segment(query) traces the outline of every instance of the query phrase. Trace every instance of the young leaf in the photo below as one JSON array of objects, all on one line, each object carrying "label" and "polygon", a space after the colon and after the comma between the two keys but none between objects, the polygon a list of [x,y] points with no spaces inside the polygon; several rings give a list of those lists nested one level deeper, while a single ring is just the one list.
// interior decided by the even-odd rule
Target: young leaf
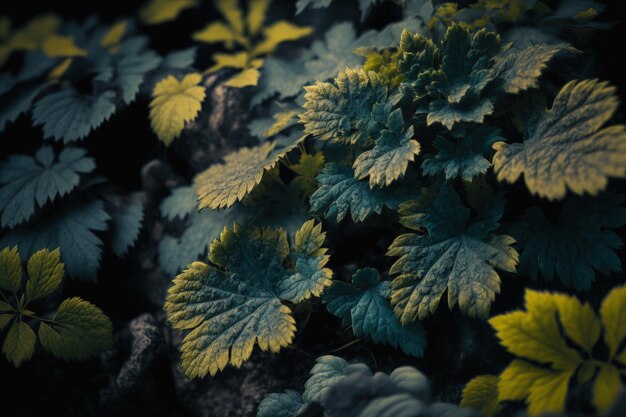
[{"label": "young leaf", "polygon": [[21,266],[21,261],[17,246],[12,248],[6,247],[0,251],[0,289],[6,290],[12,292],[13,294],[17,294],[21,287],[22,283],[21,281],[23,272]]},{"label": "young leaf", "polygon": [[314,85],[305,87],[306,92],[305,97],[307,101],[304,105],[306,111],[300,115],[300,122],[304,124],[304,135],[312,135],[319,139],[352,144],[358,143],[363,144],[371,137],[378,137],[390,111],[386,103],[387,95],[387,87],[377,74],[371,72],[366,74],[363,69],[355,70],[348,68],[335,79],[335,83],[318,82]]},{"label": "young leaf", "polygon": [[56,357],[68,361],[83,361],[102,351],[111,349],[113,342],[113,331],[111,322],[98,307],[77,297],[73,297],[63,301],[50,322],[41,322],[38,332],[39,338],[44,349]]},{"label": "young leaf", "polygon": [[261,181],[265,173],[273,169],[284,156],[299,145],[303,137],[284,147],[277,147],[277,142],[267,142],[252,148],[242,148],[226,156],[223,164],[215,164],[196,176],[194,186],[199,197],[199,209],[207,208],[216,209],[229,207],[241,200],[253,190]]},{"label": "young leaf", "polygon": [[29,360],[34,353],[36,340],[36,335],[30,326],[26,323],[20,320],[14,323],[7,333],[2,347],[2,351],[10,362],[14,363],[14,366],[19,367],[21,363]]},{"label": "young leaf", "polygon": [[[195,262],[174,279],[174,285],[169,291],[165,307],[170,321],[174,327],[184,330],[192,330],[185,337],[181,346],[183,370],[190,377],[202,377],[208,374],[214,375],[229,364],[238,367],[251,355],[254,345],[258,343],[261,349],[275,352],[290,344],[295,332],[295,322],[288,307],[281,303],[279,295],[284,282],[293,272],[285,266],[289,256],[289,245],[285,231],[268,228],[264,229],[253,227],[243,228],[235,223],[233,230],[225,228],[220,237],[211,244],[209,260],[220,268],[219,270],[201,262]],[[318,243],[323,236],[317,227],[309,227],[305,224],[296,243],[294,254],[297,260],[300,256],[324,256],[325,249],[319,248]],[[306,296],[302,293],[294,298],[302,299]]]},{"label": "young leaf", "polygon": [[33,111],[33,125],[43,125],[43,129],[45,138],[52,138],[58,141],[62,140],[65,144],[85,138],[90,132],[100,126],[104,121],[108,120],[115,111],[116,107],[114,103],[115,94],[112,90],[92,95],[84,95],[72,88],[67,88],[47,95],[36,102]]},{"label": "young leaf", "polygon": [[451,141],[442,136],[438,136],[433,143],[438,152],[436,155],[427,155],[422,163],[423,174],[434,176],[444,174],[446,179],[461,178],[465,181],[469,181],[481,174],[486,173],[491,164],[485,157],[491,150],[494,143],[503,139],[499,136],[500,130],[489,126],[481,126],[472,130],[468,134],[464,131]]},{"label": "young leaf", "polygon": [[34,158],[26,155],[12,155],[7,162],[0,164],[0,183],[6,184],[0,188],[0,209],[2,213],[1,226],[12,228],[33,216],[35,209],[35,202],[40,208],[52,201],[69,193],[79,184],[81,174],[92,172],[96,166],[93,159],[86,156],[86,150],[72,147],[67,147],[56,157],[51,147],[45,146],[36,151]]},{"label": "young leaf", "polygon": [[314,154],[309,154],[305,153],[301,154],[298,163],[291,166],[291,170],[297,175],[290,184],[292,184],[300,189],[305,196],[310,196],[317,188],[316,178],[320,173],[324,166],[325,162],[325,158],[323,152],[318,152]]},{"label": "young leaf", "polygon": [[107,229],[107,222],[110,218],[104,209],[103,201],[97,200],[90,200],[68,205],[64,205],[47,216],[8,233],[0,239],[0,247],[17,245],[23,254],[29,256],[42,248],[59,247],[68,272],[72,277],[84,279],[95,279],[100,264],[102,241],[93,231],[103,231]]},{"label": "young leaf", "polygon": [[401,109],[397,109],[390,113],[387,119],[387,128],[382,130],[373,148],[360,154],[353,164],[356,179],[363,179],[368,176],[370,187],[381,186],[388,186],[395,181],[404,176],[409,162],[413,161],[420,151],[420,146],[418,142],[412,139],[413,135],[413,126],[405,130]]},{"label": "young leaf", "polygon": [[500,412],[502,408],[498,398],[498,385],[499,377],[492,375],[482,375],[474,378],[464,387],[462,394],[461,407],[466,408],[473,408],[479,410],[484,417],[494,417]]},{"label": "young leaf", "polygon": [[405,234],[397,237],[389,248],[388,255],[400,257],[390,269],[390,274],[399,274],[392,282],[392,302],[395,312],[403,325],[412,322],[417,318],[422,319],[435,311],[444,292],[448,290],[448,304],[451,309],[458,301],[461,311],[471,316],[487,317],[491,303],[500,289],[500,279],[494,268],[514,273],[518,258],[517,252],[510,246],[515,242],[510,236],[491,234],[499,226],[498,222],[503,212],[503,201],[497,198],[487,203],[479,219],[469,221],[470,210],[463,206],[457,193],[451,187],[443,187],[420,221],[421,225],[427,229],[427,234]]},{"label": "young leaf", "polygon": [[426,334],[420,323],[411,323],[403,327],[394,313],[389,301],[391,291],[389,281],[381,281],[377,270],[370,268],[365,268],[357,271],[352,278],[352,285],[337,281],[325,292],[323,300],[330,312],[343,320],[344,325],[351,326],[355,335],[359,337],[364,335],[369,337],[376,343],[388,344],[396,348],[398,347],[407,354],[417,357],[422,357],[426,344]]},{"label": "young leaf", "polygon": [[199,85],[202,79],[199,74],[194,73],[186,75],[181,82],[171,75],[156,84],[152,94],[152,100],[150,104],[150,119],[152,128],[162,142],[168,145],[182,133],[186,123],[193,121],[197,116],[202,107],[202,103],[205,97],[205,88]]},{"label": "young leaf", "polygon": [[335,218],[340,222],[349,212],[354,222],[361,222],[374,213],[380,214],[384,206],[391,208],[396,208],[402,200],[407,198],[407,194],[401,187],[385,188],[370,188],[367,183],[356,179],[351,168],[334,163],[328,163],[316,179],[320,186],[311,196],[310,200],[312,212],[323,211],[326,218]]},{"label": "young leaf", "polygon": [[150,25],[154,25],[159,24],[176,19],[181,12],[185,10],[196,6],[201,3],[197,0],[148,0],[144,6],[139,10],[139,16],[143,23]]},{"label": "young leaf", "polygon": [[596,80],[570,81],[561,89],[550,110],[538,109],[527,116],[524,142],[509,145],[502,143],[495,143],[496,154],[493,159],[494,169],[500,181],[515,182],[523,173],[526,185],[531,193],[553,200],[564,198],[567,188],[579,195],[586,193],[594,195],[606,188],[608,177],[622,177],[626,175],[626,133],[623,125],[615,125],[601,129],[603,125],[612,117],[618,106],[618,100],[615,94],[615,88]]},{"label": "young leaf", "polygon": [[33,254],[29,259],[27,265],[27,269],[29,278],[26,284],[25,290],[26,300],[31,301],[46,297],[55,292],[60,285],[65,273],[64,266],[60,261],[60,252],[58,248],[50,252],[48,249],[43,249]]},{"label": "young leaf", "polygon": [[547,280],[552,280],[556,274],[564,285],[573,287],[578,290],[588,290],[595,279],[594,269],[605,275],[621,271],[621,262],[615,251],[623,246],[622,238],[606,228],[617,228],[626,224],[626,209],[622,205],[626,199],[622,195],[602,194],[595,198],[585,197],[570,197],[565,200],[557,221],[553,222],[537,207],[532,207],[525,213],[525,219],[513,226],[511,231],[523,250],[521,256],[518,272],[537,279],[540,274]]}]

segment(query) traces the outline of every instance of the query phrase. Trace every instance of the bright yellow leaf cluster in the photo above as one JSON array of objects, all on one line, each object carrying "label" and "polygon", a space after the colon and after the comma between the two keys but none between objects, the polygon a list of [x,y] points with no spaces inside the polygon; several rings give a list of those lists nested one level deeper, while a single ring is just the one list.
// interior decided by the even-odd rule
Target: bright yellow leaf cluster
[{"label": "bright yellow leaf cluster", "polygon": [[[287,21],[281,20],[263,28],[263,25],[267,10],[272,0],[250,0],[245,18],[237,0],[215,0],[215,6],[224,17],[225,22],[217,21],[209,23],[206,27],[193,34],[193,39],[200,42],[209,43],[223,43],[225,47],[233,52],[228,54],[218,53],[213,56],[215,64],[205,72],[212,73],[224,68],[232,68],[241,70],[228,80],[225,85],[238,88],[257,85],[260,74],[259,69],[263,64],[262,56],[272,53],[281,43],[296,40],[308,35],[312,32],[312,28],[294,25]],[[239,47],[244,51],[235,51]]]},{"label": "bright yellow leaf cluster", "polygon": [[139,12],[139,16],[143,23],[150,25],[154,25],[164,23],[176,19],[181,12],[185,10],[196,6],[201,3],[197,0],[150,0],[143,6]]},{"label": "bright yellow leaf cluster", "polygon": [[193,121],[197,116],[202,107],[202,103],[205,97],[205,89],[200,83],[202,79],[201,74],[193,73],[186,75],[181,82],[175,76],[170,75],[156,84],[152,94],[152,100],[150,104],[150,119],[152,128],[159,138],[167,145],[171,144],[173,140],[181,135],[186,123]]},{"label": "bright yellow leaf cluster", "polygon": [[[496,413],[492,400],[496,392],[498,401],[527,401],[529,414],[535,416],[544,413],[558,413],[564,410],[570,383],[582,384],[592,380],[592,403],[600,413],[607,411],[613,404],[622,387],[622,377],[626,376],[626,348],[622,348],[626,335],[626,285],[612,290],[602,302],[599,317],[589,305],[572,296],[527,290],[525,296],[526,311],[516,311],[489,319],[502,345],[516,357],[499,377],[490,377],[490,388],[484,384],[486,376],[480,376],[469,383],[464,392],[463,404],[481,409],[489,417]],[[599,356],[597,346],[602,336],[609,356]],[[480,396],[478,387],[486,388]],[[497,378],[497,388],[493,381]]]}]

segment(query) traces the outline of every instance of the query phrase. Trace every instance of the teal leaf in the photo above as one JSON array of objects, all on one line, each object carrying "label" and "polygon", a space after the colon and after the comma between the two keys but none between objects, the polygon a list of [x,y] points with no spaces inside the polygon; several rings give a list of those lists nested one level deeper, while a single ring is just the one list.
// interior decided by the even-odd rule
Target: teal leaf
[{"label": "teal leaf", "polygon": [[369,176],[370,187],[379,186],[387,186],[404,176],[409,162],[413,161],[420,150],[420,146],[418,142],[412,139],[413,135],[413,126],[405,130],[401,109],[396,109],[388,117],[385,129],[381,131],[380,138],[376,139],[375,144],[373,148],[360,154],[354,162],[355,176],[358,180]]},{"label": "teal leaf", "polygon": [[260,403],[257,412],[256,417],[295,417],[300,410],[303,409],[304,405],[300,394],[293,390],[285,390],[285,393],[272,393],[267,395]]},{"label": "teal leaf", "polygon": [[305,112],[299,115],[301,121],[304,125],[304,133],[322,140],[327,140],[352,144],[358,143],[365,144],[370,138],[379,136],[390,112],[390,106],[387,102],[387,86],[379,76],[373,72],[366,73],[363,69],[354,70],[347,68],[344,72],[340,73],[334,83],[324,82],[318,82],[314,85],[305,87],[306,95]]},{"label": "teal leaf", "polygon": [[356,337],[367,336],[377,343],[387,344],[395,348],[399,348],[407,354],[417,357],[422,357],[426,344],[426,334],[421,324],[413,322],[403,327],[394,313],[389,300],[391,294],[390,281],[380,281],[378,270],[371,268],[365,268],[357,271],[352,278],[352,285],[336,280],[325,293],[323,299],[331,313],[343,319],[344,324],[352,327],[354,333]]},{"label": "teal leaf", "polygon": [[147,38],[141,37],[136,37],[124,42],[117,53],[112,56],[115,68],[115,77],[116,83],[120,86],[123,100],[126,104],[130,104],[135,98],[142,84],[147,73],[159,66],[161,59],[156,53],[150,50],[144,50],[147,43]]},{"label": "teal leaf", "polygon": [[45,138],[52,138],[58,141],[63,140],[65,144],[85,138],[93,130],[100,126],[104,121],[108,120],[115,111],[116,107],[114,103],[115,95],[114,91],[106,91],[102,93],[93,95],[83,95],[72,88],[68,88],[47,95],[35,103],[33,111],[33,121],[35,125],[43,125],[43,129]]},{"label": "teal leaf", "polygon": [[122,258],[135,243],[139,236],[142,226],[144,216],[143,203],[138,197],[130,197],[117,200],[109,212],[111,217],[110,240],[111,249],[118,256]]},{"label": "teal leaf", "polygon": [[86,151],[80,148],[66,147],[57,157],[51,147],[45,146],[37,151],[33,157],[26,155],[12,155],[7,162],[0,164],[0,183],[4,184],[0,189],[0,212],[2,212],[1,226],[11,228],[31,218],[35,211],[35,203],[40,207],[68,194],[78,186],[82,174],[92,172],[95,168],[95,163],[93,159],[86,156]]},{"label": "teal leaf", "polygon": [[30,111],[33,101],[48,84],[39,80],[29,80],[19,84],[8,91],[0,95],[0,132],[3,132],[8,122],[15,122],[20,115]]},{"label": "teal leaf", "polygon": [[437,137],[433,143],[438,152],[434,155],[430,154],[426,155],[422,165],[424,174],[433,176],[444,175],[446,179],[461,178],[466,181],[470,181],[475,177],[486,172],[491,167],[491,163],[485,156],[490,153],[494,143],[504,139],[499,136],[500,130],[489,126],[481,126],[468,132],[464,130],[453,134],[454,138],[450,140],[442,136]]},{"label": "teal leaf", "polygon": [[43,248],[60,248],[65,267],[70,276],[81,279],[95,279],[100,264],[102,252],[102,241],[94,232],[106,230],[110,218],[104,209],[104,203],[99,200],[88,200],[67,205],[63,205],[46,216],[10,232],[0,239],[0,247],[17,245],[22,255],[28,257]]},{"label": "teal leaf", "polygon": [[311,212],[323,212],[326,218],[336,217],[337,221],[341,221],[346,215],[350,214],[353,221],[358,222],[364,221],[369,216],[375,213],[380,214],[384,206],[391,208],[396,208],[402,200],[407,198],[401,187],[375,188],[370,188],[367,182],[357,180],[351,168],[334,163],[330,163],[325,165],[320,175],[315,178],[321,186],[310,196]]},{"label": "teal leaf", "polygon": [[395,312],[403,325],[418,319],[422,319],[435,311],[444,292],[448,292],[448,304],[451,309],[458,302],[461,311],[470,316],[487,317],[491,303],[500,289],[500,279],[494,268],[514,273],[518,258],[517,252],[511,246],[515,240],[508,235],[496,235],[492,233],[497,228],[504,209],[503,201],[497,197],[485,203],[478,219],[470,220],[470,210],[463,205],[457,193],[451,187],[443,187],[420,219],[420,225],[426,229],[426,234],[405,234],[397,237],[389,248],[388,255],[401,257],[391,267],[390,274],[398,276],[393,280],[391,301]]},{"label": "teal leaf", "polygon": [[297,0],[296,5],[296,14],[300,14],[308,7],[312,9],[316,9],[327,8],[331,4],[333,0]]},{"label": "teal leaf", "polygon": [[552,222],[537,206],[528,209],[523,220],[513,225],[511,231],[522,249],[518,273],[537,279],[540,275],[545,279],[551,281],[557,276],[563,284],[580,291],[589,290],[595,279],[595,270],[606,276],[622,270],[621,261],[615,251],[623,247],[623,240],[616,232],[607,229],[619,228],[626,224],[626,209],[623,205],[626,200],[625,196],[605,193],[594,198],[584,197],[570,197],[565,200],[557,220]]},{"label": "teal leaf", "polygon": [[316,363],[310,373],[311,375],[305,384],[305,388],[302,397],[305,402],[318,402],[323,403],[328,392],[332,385],[340,381],[349,375],[355,373],[359,373],[369,375],[371,371],[368,366],[362,363],[357,363],[351,364],[341,358],[330,355],[327,355],[316,358]]},{"label": "teal leaf", "polygon": [[170,196],[166,197],[162,202],[160,206],[160,211],[162,216],[170,221],[176,219],[184,219],[195,211],[197,211],[197,195],[193,187],[189,186],[182,186],[173,190]]}]

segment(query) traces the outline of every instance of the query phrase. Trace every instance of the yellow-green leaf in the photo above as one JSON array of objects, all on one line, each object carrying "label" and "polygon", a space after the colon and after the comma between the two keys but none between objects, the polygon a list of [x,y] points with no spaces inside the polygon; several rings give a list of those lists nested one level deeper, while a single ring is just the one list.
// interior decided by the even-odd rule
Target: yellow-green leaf
[{"label": "yellow-green leaf", "polygon": [[11,292],[15,294],[18,292],[21,286],[21,280],[23,272],[21,266],[21,261],[17,246],[12,248],[6,247],[0,251],[0,288]]},{"label": "yellow-green leaf", "polygon": [[2,349],[3,352],[9,361],[13,363],[17,367],[19,367],[21,363],[30,359],[34,352],[35,348],[36,336],[34,332],[28,324],[18,319],[12,326],[8,332],[4,341]]},{"label": "yellow-green leaf", "polygon": [[604,327],[604,338],[609,350],[610,357],[614,357],[618,353],[618,349],[626,336],[626,286],[622,286],[613,289],[604,299],[601,306],[600,312],[602,323]]},{"label": "yellow-green leaf", "polygon": [[595,380],[593,388],[593,404],[600,413],[605,413],[612,407],[620,392],[623,388],[619,371],[616,367],[610,364],[603,364]]},{"label": "yellow-green leaf", "polygon": [[591,307],[588,303],[582,304],[576,297],[559,294],[555,294],[554,298],[560,317],[560,322],[569,338],[570,338],[583,349],[590,353],[600,336],[601,330],[601,325],[600,321]]},{"label": "yellow-green leaf", "polygon": [[128,21],[122,20],[110,27],[110,29],[104,34],[100,40],[100,45],[104,48],[113,48],[119,44],[127,30],[128,26]]},{"label": "yellow-green leaf", "polygon": [[49,78],[52,80],[57,80],[62,77],[69,68],[73,62],[73,58],[65,58],[60,64],[56,66],[51,70],[49,74]]},{"label": "yellow-green leaf", "polygon": [[249,86],[255,86],[258,84],[258,80],[260,76],[260,72],[255,68],[247,68],[237,74],[229,79],[223,85],[236,88],[241,88]]},{"label": "yellow-green leaf", "polygon": [[300,112],[299,110],[293,110],[289,109],[291,110],[286,110],[273,115],[275,121],[266,131],[262,133],[262,137],[267,138],[271,137],[279,133],[289,126],[293,125],[293,123]]},{"label": "yellow-green leaf", "polygon": [[281,20],[264,29],[263,31],[265,39],[257,44],[255,46],[252,52],[252,56],[268,54],[274,51],[278,45],[284,42],[297,40],[310,34],[314,31],[312,27],[303,27],[295,25],[285,20]]},{"label": "yellow-green leaf", "polygon": [[56,291],[60,285],[64,275],[64,264],[60,262],[60,251],[58,248],[52,251],[45,249],[40,250],[32,255],[28,261],[27,268],[29,278],[26,284],[26,288],[25,292],[27,301],[31,301],[45,297]]},{"label": "yellow-green leaf", "polygon": [[236,33],[240,34],[244,34],[244,24],[243,15],[239,5],[239,0],[214,0],[215,7],[219,10],[226,20]]},{"label": "yellow-green leaf", "polygon": [[43,15],[34,18],[31,20],[24,26],[14,32],[9,40],[10,47],[14,49],[22,49],[29,50],[36,49],[41,47],[45,39],[54,34],[60,26],[61,21],[57,16],[51,15]]},{"label": "yellow-green leaf", "polygon": [[193,73],[185,76],[182,81],[179,81],[172,75],[158,82],[155,87],[152,96],[153,98],[150,104],[150,119],[152,128],[162,142],[168,145],[176,138],[180,136],[185,126],[185,123],[193,121],[197,116],[202,106],[202,102],[205,97],[205,88],[199,85],[202,79],[201,74]]},{"label": "yellow-green leaf", "polygon": [[87,56],[87,50],[80,48],[76,45],[73,37],[71,36],[52,35],[43,40],[42,49],[45,54],[50,57],[64,57]]},{"label": "yellow-green leaf", "polygon": [[195,32],[192,36],[195,41],[209,43],[216,43],[221,42],[225,43],[226,47],[231,49],[235,42],[243,46],[249,45],[246,37],[236,32],[229,26],[221,22],[212,22],[200,31]]},{"label": "yellow-green leaf", "polygon": [[200,2],[197,0],[150,0],[143,6],[139,12],[139,16],[143,23],[150,25],[158,24],[173,20],[184,10],[197,6]]},{"label": "yellow-green leaf", "polygon": [[113,342],[112,324],[102,310],[94,305],[77,297],[73,297],[63,301],[50,322],[41,322],[38,333],[40,341],[45,350],[49,352],[54,356],[66,360],[85,360],[103,351],[111,349]]},{"label": "yellow-green leaf", "polygon": [[215,53],[212,57],[215,62],[216,63],[204,72],[207,74],[213,73],[223,68],[236,68],[243,69],[247,67],[249,59],[247,52],[243,51],[242,52],[232,53]]},{"label": "yellow-green leaf", "polygon": [[494,417],[502,409],[498,399],[498,377],[493,375],[480,375],[471,380],[464,388],[462,394],[461,407],[478,409],[484,417]]},{"label": "yellow-green leaf", "polygon": [[248,30],[251,35],[256,35],[260,30],[264,22],[267,10],[272,0],[254,0],[249,2],[248,6],[247,23]]},{"label": "yellow-green leaf", "polygon": [[304,195],[311,195],[317,188],[316,176],[323,170],[325,159],[323,152],[318,152],[314,154],[306,154],[308,153],[301,154],[300,158],[297,164],[291,166],[291,170],[298,175],[293,179],[291,184],[298,187],[302,191]]}]

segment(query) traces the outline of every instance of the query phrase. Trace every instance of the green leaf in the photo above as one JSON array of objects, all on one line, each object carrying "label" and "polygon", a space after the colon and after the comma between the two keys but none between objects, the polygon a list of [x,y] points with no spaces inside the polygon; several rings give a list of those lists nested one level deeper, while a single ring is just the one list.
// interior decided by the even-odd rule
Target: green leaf
[{"label": "green leaf", "polygon": [[623,319],[626,318],[626,286],[621,286],[611,290],[602,303],[600,311],[602,324],[604,328],[604,339],[606,344],[609,349],[609,355],[612,358],[619,354],[619,349],[623,344],[623,342],[626,337],[626,321]]},{"label": "green leaf", "polygon": [[381,281],[377,270],[370,268],[357,270],[352,279],[353,286],[336,280],[325,293],[323,300],[330,312],[343,320],[344,325],[352,327],[355,336],[359,337],[364,335],[369,337],[376,343],[387,344],[395,348],[399,348],[407,354],[417,357],[422,357],[426,344],[426,334],[420,323],[411,323],[403,327],[394,313],[389,301],[391,291],[389,281]]},{"label": "green leaf", "polygon": [[491,234],[499,226],[498,222],[503,212],[503,201],[497,198],[490,201],[482,211],[480,218],[470,221],[470,210],[463,206],[457,193],[451,187],[443,187],[420,221],[422,226],[426,228],[428,234],[404,234],[394,240],[387,254],[400,257],[390,269],[390,274],[399,274],[392,282],[392,302],[395,312],[403,325],[418,319],[422,319],[435,311],[443,294],[447,290],[450,309],[458,302],[461,311],[470,316],[487,317],[491,303],[500,289],[500,279],[495,268],[514,273],[518,258],[517,252],[510,245],[515,242],[510,236]]},{"label": "green leaf", "polygon": [[84,95],[72,88],[67,88],[47,95],[35,103],[33,111],[33,125],[43,125],[44,137],[62,141],[66,144],[84,138],[93,130],[100,126],[104,121],[108,120],[115,111],[116,107],[114,103],[115,95],[114,91],[105,91],[101,93],[92,95]]},{"label": "green leaf", "polygon": [[[208,374],[214,375],[229,364],[238,367],[250,357],[255,343],[264,351],[276,352],[291,343],[295,333],[295,322],[288,307],[281,303],[280,295],[283,283],[293,272],[286,265],[295,261],[289,257],[289,245],[285,231],[270,228],[242,227],[235,223],[233,230],[226,228],[217,240],[211,244],[209,259],[219,270],[201,262],[194,262],[174,280],[174,285],[169,291],[165,306],[169,320],[175,328],[190,331],[183,340],[181,347],[183,368],[188,377],[202,377]],[[319,229],[306,223],[296,241],[294,255],[296,259],[303,254],[324,256],[324,251],[318,245],[323,237]]]},{"label": "green leaf", "polygon": [[8,246],[17,245],[24,256],[29,256],[42,248],[59,247],[68,273],[74,278],[89,279],[95,279],[101,258],[102,248],[102,241],[93,231],[103,231],[107,229],[107,222],[110,218],[104,209],[102,201],[98,200],[89,200],[67,205],[63,205],[43,218],[8,233],[0,239],[0,246]]},{"label": "green leaf", "polygon": [[300,122],[304,124],[304,135],[312,135],[318,139],[353,144],[357,143],[364,144],[372,137],[378,137],[390,111],[390,106],[386,103],[387,97],[387,87],[377,74],[371,72],[366,74],[363,69],[354,70],[347,68],[344,72],[340,73],[334,83],[318,82],[314,85],[305,87],[306,111],[300,115]]},{"label": "green leaf", "polygon": [[522,249],[518,273],[537,279],[539,275],[550,281],[558,276],[562,283],[578,290],[588,290],[595,279],[594,269],[605,275],[622,270],[620,257],[614,252],[623,246],[623,242],[619,235],[607,229],[620,227],[626,224],[626,209],[622,206],[626,200],[624,196],[604,193],[595,198],[583,197],[570,197],[565,200],[557,220],[553,222],[537,206],[528,209],[523,220],[513,225],[510,230]]},{"label": "green leaf", "polygon": [[29,278],[26,283],[25,293],[27,301],[32,301],[46,297],[53,293],[59,288],[65,272],[64,267],[60,260],[60,252],[58,248],[52,251],[45,249],[40,250],[32,255],[29,259],[27,265],[27,269]]},{"label": "green leaf", "polygon": [[500,130],[489,126],[481,126],[468,132],[463,130],[458,132],[452,141],[442,136],[438,136],[433,143],[438,152],[434,155],[430,154],[425,156],[422,166],[424,174],[433,176],[444,175],[446,179],[461,178],[465,181],[470,181],[481,174],[485,174],[491,165],[490,161],[486,159],[485,155],[489,154],[494,143],[503,139],[499,136]]},{"label": "green leaf", "polygon": [[332,355],[327,355],[316,358],[316,365],[312,368],[310,377],[305,384],[305,388],[302,397],[305,402],[323,402],[331,386],[348,376],[354,373],[371,374],[371,371],[368,366],[362,363],[358,363],[350,364],[343,359]]},{"label": "green leaf", "polygon": [[163,79],[156,84],[152,93],[152,100],[150,104],[150,120],[152,128],[162,142],[168,145],[176,138],[181,135],[186,123],[193,122],[201,109],[205,94],[204,86],[199,85],[202,79],[200,74],[193,73],[186,75],[180,82],[172,74]]},{"label": "green leaf", "polygon": [[41,207],[71,192],[80,182],[81,174],[92,172],[96,166],[93,159],[86,156],[86,150],[72,147],[67,147],[56,157],[51,147],[45,146],[36,151],[34,158],[26,155],[12,155],[7,162],[0,164],[0,183],[6,184],[0,188],[0,210],[2,214],[1,223],[3,227],[14,227],[33,216],[35,209],[35,202]]},{"label": "green leaf", "polygon": [[258,407],[256,417],[292,417],[297,415],[297,414],[304,406],[301,395],[297,392],[293,390],[285,390],[285,393],[272,393],[267,395],[261,402]]},{"label": "green leaf", "polygon": [[131,247],[133,247],[139,236],[142,226],[144,215],[143,203],[138,197],[130,197],[119,200],[109,212],[111,219],[111,235],[110,240],[111,248],[117,256],[122,257],[126,254]]},{"label": "green leaf", "polygon": [[588,193],[594,195],[606,188],[608,177],[622,177],[626,175],[626,135],[623,125],[615,125],[601,129],[603,125],[612,117],[618,106],[618,100],[615,94],[615,88],[596,80],[570,81],[561,89],[550,110],[538,109],[527,115],[524,143],[511,144],[497,143],[493,146],[497,151],[493,159],[494,169],[498,176],[498,180],[514,183],[523,173],[526,185],[531,193],[553,200],[563,198],[568,188],[576,194]]},{"label": "green leaf", "polygon": [[380,214],[384,205],[390,208],[397,208],[399,204],[407,195],[401,187],[376,188],[370,188],[367,182],[357,181],[351,168],[334,163],[328,163],[316,179],[321,186],[310,197],[311,211],[316,212],[323,211],[325,217],[329,219],[335,217],[340,222],[349,212],[354,222],[361,222],[374,213]]},{"label": "green leaf", "polygon": [[420,146],[418,142],[412,139],[413,135],[413,126],[405,130],[401,109],[395,109],[387,118],[387,128],[381,131],[380,138],[376,139],[375,144],[373,148],[360,154],[354,162],[355,176],[358,180],[369,176],[370,187],[381,186],[387,186],[404,176],[409,162],[413,161],[420,151]]},{"label": "green leaf", "polygon": [[2,347],[2,351],[10,362],[12,362],[17,368],[22,363],[29,360],[34,353],[36,340],[36,335],[30,326],[26,323],[18,319],[12,326],[7,333]]},{"label": "green leaf", "polygon": [[278,142],[266,142],[253,148],[242,148],[226,156],[223,164],[215,164],[196,176],[194,186],[199,197],[199,209],[208,208],[216,209],[229,207],[246,197],[261,181],[265,173],[273,169],[284,156],[299,145],[303,138],[299,138],[285,147],[277,146]]},{"label": "green leaf", "polygon": [[581,52],[569,45],[570,44],[561,43],[559,44],[543,44],[533,45],[521,50],[512,50],[496,60],[493,70],[496,76],[503,82],[501,87],[506,93],[517,94],[527,89],[538,88],[538,80],[550,60],[560,52],[566,51],[574,53]]},{"label": "green leaf", "polygon": [[113,345],[113,327],[111,322],[101,309],[92,304],[77,297],[73,297],[63,301],[50,322],[41,322],[38,332],[40,341],[44,349],[56,357],[68,361],[82,361],[92,357],[103,351],[110,350]]},{"label": "green leaf", "polygon": [[494,417],[500,412],[502,408],[499,402],[498,395],[498,385],[499,377],[492,375],[480,375],[471,380],[464,388],[462,394],[461,407],[466,408],[473,408],[479,410],[484,417]]},{"label": "green leaf", "polygon": [[13,248],[5,247],[0,252],[0,289],[6,290],[11,292],[16,295],[21,288],[23,271],[21,265],[20,255],[17,246],[11,247]]}]

